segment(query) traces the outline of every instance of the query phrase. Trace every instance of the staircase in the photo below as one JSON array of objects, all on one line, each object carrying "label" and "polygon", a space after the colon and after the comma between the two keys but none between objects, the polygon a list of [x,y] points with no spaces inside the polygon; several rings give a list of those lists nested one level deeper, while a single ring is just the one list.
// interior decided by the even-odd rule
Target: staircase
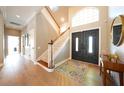
[{"label": "staircase", "polygon": [[41,12],[43,13],[45,17],[48,21],[53,27],[58,34],[59,34],[61,35],[54,40],[50,40],[52,41],[48,43],[48,48],[37,60],[37,64],[44,68],[45,69],[49,72],[52,72],[56,66],[56,63],[54,61],[57,56],[58,54],[59,56],[60,51],[63,49],[64,45],[68,42],[70,33],[70,27],[69,27],[62,33],[60,34],[60,31],[60,27],[56,22],[55,18],[52,16],[51,12],[48,7],[45,7]]},{"label": "staircase", "polygon": [[55,68],[57,63],[54,62],[54,61],[57,56],[58,54],[59,56],[59,54],[65,45],[68,41],[69,39],[69,33],[70,35],[69,27],[65,32],[61,34],[58,38],[49,43],[48,44],[48,48],[37,60],[38,64],[42,65],[43,66],[49,68],[47,69],[51,68],[49,69],[54,69],[54,66]]}]

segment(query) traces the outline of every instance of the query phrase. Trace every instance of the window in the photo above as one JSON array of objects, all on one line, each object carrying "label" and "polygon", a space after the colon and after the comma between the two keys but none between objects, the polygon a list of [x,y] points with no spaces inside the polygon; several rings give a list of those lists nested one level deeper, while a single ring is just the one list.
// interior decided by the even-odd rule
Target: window
[{"label": "window", "polygon": [[96,22],[99,20],[99,10],[95,7],[87,7],[85,8],[84,8],[75,15],[72,19],[72,27],[73,27],[86,24]]},{"label": "window", "polygon": [[89,46],[88,51],[89,53],[93,53],[93,37],[91,36],[89,36],[89,40],[88,43],[89,41]]},{"label": "window", "polygon": [[75,45],[77,46],[75,46],[77,53],[78,51],[79,39],[77,36],[75,40],[76,40],[76,44]]}]

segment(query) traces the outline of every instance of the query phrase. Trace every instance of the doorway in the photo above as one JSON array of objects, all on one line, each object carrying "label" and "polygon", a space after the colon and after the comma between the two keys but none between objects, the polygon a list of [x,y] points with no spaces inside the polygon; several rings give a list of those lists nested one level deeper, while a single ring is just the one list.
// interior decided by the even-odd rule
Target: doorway
[{"label": "doorway", "polygon": [[19,54],[20,49],[19,48],[19,37],[15,36],[8,36],[8,55]]},{"label": "doorway", "polygon": [[99,29],[91,29],[93,30],[89,30],[80,32],[72,33],[72,59],[80,60],[83,61],[95,64],[98,64],[99,54]]}]

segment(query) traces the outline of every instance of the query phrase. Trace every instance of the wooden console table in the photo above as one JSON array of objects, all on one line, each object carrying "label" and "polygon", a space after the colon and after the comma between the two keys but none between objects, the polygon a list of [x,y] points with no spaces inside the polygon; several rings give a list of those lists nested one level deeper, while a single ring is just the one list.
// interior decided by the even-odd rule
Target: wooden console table
[{"label": "wooden console table", "polygon": [[[106,84],[107,70],[112,71],[118,72],[119,73],[119,77],[120,85],[123,86],[124,85],[123,76],[124,68],[124,64],[120,63],[115,63],[108,61],[103,61],[103,84],[106,85]],[[101,67],[100,66],[100,68],[101,68]]]}]

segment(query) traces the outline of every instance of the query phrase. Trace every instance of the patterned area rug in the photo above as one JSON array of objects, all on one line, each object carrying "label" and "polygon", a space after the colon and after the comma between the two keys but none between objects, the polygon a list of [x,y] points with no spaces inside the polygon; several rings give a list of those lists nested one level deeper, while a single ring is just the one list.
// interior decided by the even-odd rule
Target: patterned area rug
[{"label": "patterned area rug", "polygon": [[83,64],[81,64],[77,62],[67,62],[63,64],[56,68],[56,72],[57,71],[63,74],[68,77],[75,82],[76,82],[82,85],[85,77],[85,74],[87,70],[87,66]]}]

